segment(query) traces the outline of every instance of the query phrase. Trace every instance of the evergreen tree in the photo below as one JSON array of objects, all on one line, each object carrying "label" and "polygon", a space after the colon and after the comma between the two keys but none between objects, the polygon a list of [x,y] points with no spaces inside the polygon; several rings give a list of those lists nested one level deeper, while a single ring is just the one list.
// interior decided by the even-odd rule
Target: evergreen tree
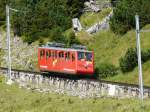
[{"label": "evergreen tree", "polygon": [[[110,23],[111,27],[112,30],[116,33],[123,34],[125,33],[132,28],[135,28],[135,16],[137,13],[140,17],[140,26],[142,27],[147,24],[150,23],[150,14],[149,16],[150,10],[150,0],[118,0],[116,6],[116,8],[114,8],[114,14],[112,18]],[[145,22],[146,21],[148,22]]]},{"label": "evergreen tree", "polygon": [[[66,39],[61,39],[58,37],[56,36],[61,36],[59,37],[64,38],[66,37],[62,36],[62,32],[71,27],[71,21],[72,17],[77,17],[81,11],[84,5],[84,0],[6,0],[0,0],[0,13],[0,23],[3,21],[5,22],[6,19],[5,14],[5,9],[6,3],[12,8],[18,9],[20,11],[16,13],[11,12],[11,25],[14,30],[15,35],[23,36],[23,39],[28,42],[30,43],[42,37],[50,37],[51,39],[57,41],[64,40]],[[53,32],[57,33],[55,34],[53,38],[52,36]],[[59,33],[58,33],[55,31],[59,31]]]},{"label": "evergreen tree", "polygon": [[6,16],[5,17],[6,10],[5,12],[6,4],[6,0],[0,0],[0,26],[5,24]]}]

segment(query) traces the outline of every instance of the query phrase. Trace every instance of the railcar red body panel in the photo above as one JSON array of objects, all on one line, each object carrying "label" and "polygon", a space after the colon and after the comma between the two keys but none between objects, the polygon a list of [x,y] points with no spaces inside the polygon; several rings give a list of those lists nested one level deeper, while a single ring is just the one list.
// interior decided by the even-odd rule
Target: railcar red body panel
[{"label": "railcar red body panel", "polygon": [[79,74],[82,75],[92,75],[94,72],[94,53],[91,51],[83,50],[71,49],[67,48],[49,47],[39,47],[38,50],[38,63],[40,71],[49,72],[57,72],[70,74],[79,75]]}]

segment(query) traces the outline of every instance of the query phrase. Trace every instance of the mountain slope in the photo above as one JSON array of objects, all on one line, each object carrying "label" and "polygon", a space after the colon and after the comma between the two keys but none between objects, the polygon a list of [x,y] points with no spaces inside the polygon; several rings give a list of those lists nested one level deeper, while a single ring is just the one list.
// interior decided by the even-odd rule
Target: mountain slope
[{"label": "mountain slope", "polygon": [[[86,45],[95,52],[95,64],[97,68],[100,68],[101,64],[107,63],[108,64],[112,64],[116,66],[117,67],[119,67],[119,60],[121,56],[124,56],[128,48],[135,48],[136,46],[136,36],[135,31],[134,29],[124,34],[126,35],[117,35],[115,34],[111,31],[102,31],[97,33],[93,35],[89,35],[89,34],[84,32],[84,31],[77,33],[77,37]],[[138,81],[138,68],[136,67],[133,71],[125,74],[123,74],[120,70],[118,75],[113,77],[106,78],[106,80],[118,81],[132,83],[137,83]],[[141,40],[141,49],[144,50],[150,49],[150,43],[149,45],[150,39],[150,32],[144,32],[146,33],[141,32],[140,34]],[[143,65],[143,76],[145,83],[145,85],[150,85],[150,75],[149,77],[150,69],[149,71],[150,60]],[[146,25],[143,29],[150,29],[150,25]]]}]

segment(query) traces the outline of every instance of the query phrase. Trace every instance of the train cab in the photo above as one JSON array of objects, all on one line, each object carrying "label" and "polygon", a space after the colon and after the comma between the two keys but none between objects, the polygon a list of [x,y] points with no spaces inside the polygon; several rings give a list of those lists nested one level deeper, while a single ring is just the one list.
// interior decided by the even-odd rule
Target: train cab
[{"label": "train cab", "polygon": [[86,51],[77,51],[77,66],[76,70],[77,68],[77,73],[80,74],[93,74],[94,72],[94,60],[92,59],[94,59],[93,56],[94,56],[93,53],[94,52]]}]

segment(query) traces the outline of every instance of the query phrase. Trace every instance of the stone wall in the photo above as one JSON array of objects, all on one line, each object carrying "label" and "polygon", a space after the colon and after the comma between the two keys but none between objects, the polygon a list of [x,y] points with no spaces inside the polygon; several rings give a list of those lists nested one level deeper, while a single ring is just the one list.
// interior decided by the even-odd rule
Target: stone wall
[{"label": "stone wall", "polygon": [[[136,87],[132,87],[114,84],[111,84],[100,82],[88,80],[72,80],[60,78],[49,77],[45,77],[41,75],[31,73],[17,72],[13,72],[12,70],[12,80],[15,82],[21,87],[33,90],[36,90],[40,92],[47,92],[54,93],[65,94],[73,96],[77,96],[81,98],[85,98],[108,97],[123,98],[138,97],[139,95],[139,89]],[[150,90],[148,89],[144,89],[144,98],[146,98],[150,97]],[[5,71],[1,72],[6,76],[7,76]]]},{"label": "stone wall", "polygon": [[86,30],[86,32],[90,33],[91,34],[95,33],[102,30],[108,30],[109,28],[109,21],[110,19],[113,15],[113,11],[111,11],[109,15],[105,17],[102,21],[97,23]]}]

